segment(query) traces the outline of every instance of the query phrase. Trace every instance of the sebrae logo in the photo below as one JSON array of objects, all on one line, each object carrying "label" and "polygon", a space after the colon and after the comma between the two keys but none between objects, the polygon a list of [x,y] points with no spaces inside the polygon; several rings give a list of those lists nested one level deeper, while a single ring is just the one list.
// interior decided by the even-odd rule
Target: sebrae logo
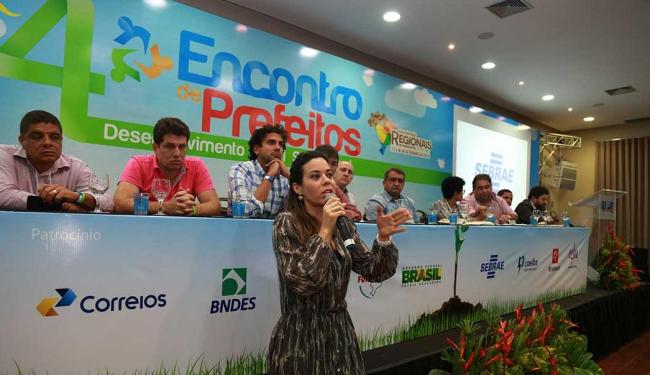
[{"label": "sebrae logo", "polygon": [[68,288],[57,288],[56,291],[60,297],[47,297],[42,299],[40,303],[36,307],[37,311],[44,317],[50,317],[59,315],[53,307],[66,307],[71,305],[77,297],[73,290]]},{"label": "sebrae logo", "polygon": [[404,266],[402,269],[402,287],[406,287],[427,285],[440,284],[443,274],[443,270],[442,265],[436,264],[434,265],[426,265]]},{"label": "sebrae logo", "polygon": [[498,254],[492,254],[487,262],[481,263],[480,270],[481,273],[486,273],[486,279],[494,279],[498,271],[503,271],[505,268],[505,263],[503,260],[499,260]]},{"label": "sebrae logo", "polygon": [[538,262],[536,258],[527,258],[523,255],[518,258],[518,274],[520,274],[522,270],[525,272],[527,271],[536,270],[538,266]]},{"label": "sebrae logo", "polygon": [[211,301],[210,314],[224,313],[251,310],[255,309],[256,305],[256,297],[236,297],[247,295],[247,268],[223,268],[221,275],[221,297],[230,297]]},{"label": "sebrae logo", "polygon": [[367,281],[363,276],[359,275],[357,281],[359,288],[360,293],[367,299],[373,298],[383,284],[382,282],[376,283]]},{"label": "sebrae logo", "polygon": [[[147,295],[133,296],[99,297],[91,294],[83,296],[79,303],[79,307],[82,312],[88,314],[110,312],[118,312],[130,310],[141,310],[165,307],[167,303],[166,298],[166,294],[161,293],[156,295],[152,294]],[[73,290],[69,288],[57,288],[56,290],[60,297],[47,297],[42,299],[40,303],[36,306],[37,311],[44,317],[59,316],[58,312],[53,308],[71,306],[78,297]]]},{"label": "sebrae logo", "polygon": [[559,248],[554,248],[552,249],[551,260],[551,264],[548,268],[548,272],[553,272],[557,271],[561,268],[560,263],[560,253]]}]

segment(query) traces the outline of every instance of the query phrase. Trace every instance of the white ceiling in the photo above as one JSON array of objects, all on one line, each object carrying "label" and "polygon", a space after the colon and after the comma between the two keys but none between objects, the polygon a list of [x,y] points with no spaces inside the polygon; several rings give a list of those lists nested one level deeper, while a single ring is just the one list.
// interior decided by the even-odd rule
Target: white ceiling
[{"label": "white ceiling", "polygon": [[[228,0],[233,3],[270,16],[366,53],[397,64],[473,94],[561,131],[565,131],[625,123],[625,120],[650,117],[650,0],[529,0],[532,10],[501,19],[484,8],[499,1],[497,0]],[[638,92],[610,97],[604,90],[627,85],[633,85]],[[391,24],[382,21],[383,12],[391,9],[399,11],[402,17],[399,22]],[[489,60],[495,62],[497,67],[489,72],[480,68],[481,64]],[[491,32],[496,35],[490,40],[481,40],[476,36],[483,32]],[[552,93],[556,99],[547,103],[541,100],[541,95]],[[585,123],[582,118],[589,115],[597,117],[594,123]],[[457,45],[452,53],[446,48],[450,41]],[[574,112],[568,112],[567,107],[574,107]],[[521,79],[526,85],[517,86]],[[605,105],[594,107],[598,102]]]}]

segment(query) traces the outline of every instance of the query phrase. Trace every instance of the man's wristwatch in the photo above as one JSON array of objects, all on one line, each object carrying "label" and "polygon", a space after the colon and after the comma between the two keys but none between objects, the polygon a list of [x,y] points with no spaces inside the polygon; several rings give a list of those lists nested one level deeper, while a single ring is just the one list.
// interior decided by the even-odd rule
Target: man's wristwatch
[{"label": "man's wristwatch", "polygon": [[266,175],[262,178],[265,180],[267,180],[272,183],[275,177],[275,176]]}]

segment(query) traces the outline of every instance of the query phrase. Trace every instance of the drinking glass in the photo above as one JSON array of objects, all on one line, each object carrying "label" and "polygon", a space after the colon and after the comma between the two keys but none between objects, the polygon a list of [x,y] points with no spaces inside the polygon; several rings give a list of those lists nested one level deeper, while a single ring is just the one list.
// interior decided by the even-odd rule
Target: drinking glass
[{"label": "drinking glass", "polygon": [[95,198],[95,209],[91,212],[96,213],[104,213],[100,208],[99,201],[100,203],[99,197],[105,193],[109,189],[110,185],[110,176],[107,174],[101,174],[97,175],[92,173],[89,177],[89,187]]},{"label": "drinking glass", "polygon": [[541,211],[536,209],[534,211],[533,209],[532,216],[535,218],[536,224],[539,223],[539,219],[541,216]]},{"label": "drinking glass", "polygon": [[552,222],[552,218],[548,210],[543,210],[542,215],[542,217],[544,221],[546,224],[550,224]]},{"label": "drinking glass", "polygon": [[469,215],[469,207],[468,203],[464,202],[457,202],[458,209],[458,213],[460,217],[465,221],[466,223]]},{"label": "drinking glass", "polygon": [[162,208],[164,199],[170,194],[171,188],[171,183],[169,179],[153,179],[152,183],[151,192],[156,198],[158,202],[158,211],[156,215],[164,215]]},{"label": "drinking glass", "polygon": [[570,226],[570,218],[567,211],[565,211],[561,213],[562,222],[564,226]]}]

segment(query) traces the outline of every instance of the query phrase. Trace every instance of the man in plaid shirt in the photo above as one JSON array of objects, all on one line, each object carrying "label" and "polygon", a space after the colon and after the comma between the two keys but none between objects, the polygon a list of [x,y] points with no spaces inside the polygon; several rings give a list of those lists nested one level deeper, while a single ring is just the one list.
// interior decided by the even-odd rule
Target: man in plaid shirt
[{"label": "man in plaid shirt", "polygon": [[287,137],[286,131],[279,125],[266,125],[255,130],[249,141],[249,161],[233,165],[229,172],[229,192],[232,200],[239,200],[245,203],[245,217],[272,218],[282,210],[284,198],[289,192],[289,169],[282,160]]}]

